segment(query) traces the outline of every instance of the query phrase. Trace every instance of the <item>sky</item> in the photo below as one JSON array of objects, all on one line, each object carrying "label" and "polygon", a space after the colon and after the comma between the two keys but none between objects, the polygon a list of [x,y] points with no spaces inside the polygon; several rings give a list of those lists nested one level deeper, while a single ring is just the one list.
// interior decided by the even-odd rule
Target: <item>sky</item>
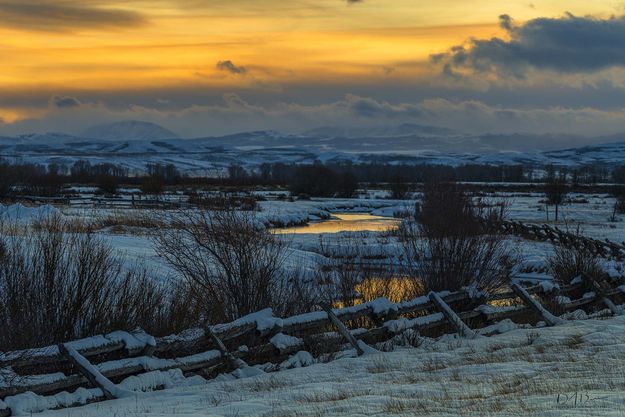
[{"label": "sky", "polygon": [[277,130],[294,134],[320,126],[379,126],[415,123],[445,127],[471,133],[493,132],[570,133],[592,136],[625,132],[625,1],[571,0],[440,0],[433,2],[407,0],[89,0],[0,0],[0,135],[55,131],[77,134],[91,125],[129,119],[155,122],[185,137],[211,136],[251,130]]}]

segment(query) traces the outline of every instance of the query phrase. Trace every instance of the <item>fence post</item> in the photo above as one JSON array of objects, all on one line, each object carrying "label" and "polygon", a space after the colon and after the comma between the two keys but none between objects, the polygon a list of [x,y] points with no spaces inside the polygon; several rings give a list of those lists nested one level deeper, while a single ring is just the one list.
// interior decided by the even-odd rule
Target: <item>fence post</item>
[{"label": "fence post", "polygon": [[606,288],[600,284],[600,283],[593,279],[592,284],[596,292],[598,297],[600,297],[602,302],[606,305],[613,315],[622,315],[622,310],[613,303],[605,294]]},{"label": "fence post", "polygon": [[326,313],[327,313],[328,317],[335,326],[339,332],[352,346],[357,352],[358,356],[364,355],[364,351],[355,338],[342,322],[335,314],[332,310],[328,304],[322,303],[321,306]]},{"label": "fence post", "polygon": [[564,320],[560,318],[555,316],[544,308],[540,303],[536,300],[522,287],[518,283],[513,283],[511,287],[517,296],[528,306],[542,318],[549,326],[553,326],[564,323]]},{"label": "fence post", "polygon": [[69,361],[76,366],[79,371],[91,384],[93,386],[101,389],[106,399],[114,399],[118,397],[118,390],[112,382],[102,374],[83,356],[74,348],[65,344],[59,344],[58,347],[61,354]]},{"label": "fence post", "polygon": [[244,368],[248,367],[246,362],[239,358],[235,358],[228,350],[221,339],[213,332],[211,326],[206,326],[205,331],[210,337],[213,342],[217,347],[221,354],[221,356],[237,368]]},{"label": "fence post", "polygon": [[454,326],[457,332],[461,337],[466,338],[473,339],[477,337],[477,333],[474,332],[470,327],[465,324],[462,320],[453,310],[437,293],[432,291],[428,296],[430,300],[445,317],[449,323]]}]

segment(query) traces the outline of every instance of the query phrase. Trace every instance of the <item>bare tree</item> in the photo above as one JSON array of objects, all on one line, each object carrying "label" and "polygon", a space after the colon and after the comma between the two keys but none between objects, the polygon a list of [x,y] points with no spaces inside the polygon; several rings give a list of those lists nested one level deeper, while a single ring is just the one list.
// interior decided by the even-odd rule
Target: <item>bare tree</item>
[{"label": "bare tree", "polygon": [[122,258],[107,244],[90,231],[78,233],[70,232],[70,226],[58,216],[40,220],[34,227],[4,224],[0,225],[0,321],[3,325],[0,331],[0,349],[18,349],[51,344],[115,330],[132,330],[139,325],[149,331],[159,331],[155,323],[169,321],[165,316],[169,308],[168,293],[164,286],[149,278],[146,270],[135,267],[128,268]]},{"label": "bare tree", "polygon": [[563,204],[565,200],[568,190],[566,179],[563,175],[557,175],[553,174],[548,177],[545,186],[545,193],[547,205],[555,205],[555,221],[557,222],[559,218],[559,206]]},{"label": "bare tree", "polygon": [[195,212],[178,212],[169,223],[169,227],[162,228],[155,235],[155,246],[158,254],[164,258],[184,281],[193,288],[198,301],[203,307],[207,318],[213,321],[231,320],[267,307],[273,307],[278,313],[294,302],[288,275],[284,271],[284,263],[287,255],[286,244],[257,221],[254,213],[227,208],[223,210],[202,210]]},{"label": "bare tree", "polygon": [[416,213],[414,218],[405,221],[400,229],[400,234],[409,271],[409,276],[415,280],[415,288],[425,291],[456,290],[474,283],[486,290],[492,290],[500,286],[509,276],[514,257],[502,236],[485,226],[484,218],[497,217],[504,210],[483,211],[473,205],[470,198],[461,187],[453,183],[430,183],[425,186],[420,211]]}]

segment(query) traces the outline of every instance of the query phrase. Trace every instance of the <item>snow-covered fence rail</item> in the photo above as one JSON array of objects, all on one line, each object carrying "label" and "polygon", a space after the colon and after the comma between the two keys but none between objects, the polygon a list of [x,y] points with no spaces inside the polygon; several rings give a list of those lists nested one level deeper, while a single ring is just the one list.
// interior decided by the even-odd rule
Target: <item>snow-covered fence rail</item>
[{"label": "snow-covered fence rail", "polygon": [[361,355],[371,350],[368,346],[388,341],[408,331],[433,337],[456,332],[462,337],[497,334],[514,324],[531,326],[542,320],[547,325],[557,325],[563,320],[557,315],[581,309],[588,312],[604,309],[607,315],[621,310],[617,306],[625,301],[622,287],[616,283],[579,278],[573,285],[561,286],[543,284],[523,288],[515,284],[509,289],[490,294],[472,289],[454,292],[443,291],[396,303],[381,299],[349,307],[315,311],[286,318],[275,317],[269,308],[229,323],[188,330],[177,335],[155,338],[141,331],[129,332],[122,331],[27,351],[0,353],[0,417],[6,417],[28,410],[68,407],[170,386],[186,376],[197,375],[208,378],[224,372],[235,371],[245,375],[251,366],[270,362],[281,363],[291,355],[304,351],[319,355],[352,347]]},{"label": "snow-covered fence rail", "polygon": [[594,255],[607,258],[612,258],[620,260],[625,258],[625,243],[619,243],[613,242],[607,239],[603,241],[568,232],[563,231],[556,227],[553,227],[546,224],[539,225],[506,220],[504,221],[498,221],[488,222],[489,227],[493,227],[501,233],[515,235],[531,240],[550,242],[560,244],[572,248],[584,248]]}]

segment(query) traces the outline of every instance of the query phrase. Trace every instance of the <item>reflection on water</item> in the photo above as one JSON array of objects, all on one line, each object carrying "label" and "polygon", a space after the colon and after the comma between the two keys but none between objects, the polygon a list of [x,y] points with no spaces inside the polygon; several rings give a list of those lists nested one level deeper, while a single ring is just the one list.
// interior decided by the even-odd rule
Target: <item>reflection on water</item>
[{"label": "reflection on water", "polygon": [[405,276],[389,276],[387,277],[366,277],[363,281],[356,285],[356,291],[360,294],[361,298],[357,303],[371,301],[381,297],[387,298],[390,302],[397,303],[412,298],[419,289],[416,287],[417,283],[413,280]]},{"label": "reflection on water", "polygon": [[400,220],[396,219],[368,214],[333,214],[333,218],[312,223],[305,226],[292,227],[275,229],[275,233],[280,234],[308,234],[335,233],[345,231],[357,232],[360,231],[367,231],[380,232],[399,227]]}]

